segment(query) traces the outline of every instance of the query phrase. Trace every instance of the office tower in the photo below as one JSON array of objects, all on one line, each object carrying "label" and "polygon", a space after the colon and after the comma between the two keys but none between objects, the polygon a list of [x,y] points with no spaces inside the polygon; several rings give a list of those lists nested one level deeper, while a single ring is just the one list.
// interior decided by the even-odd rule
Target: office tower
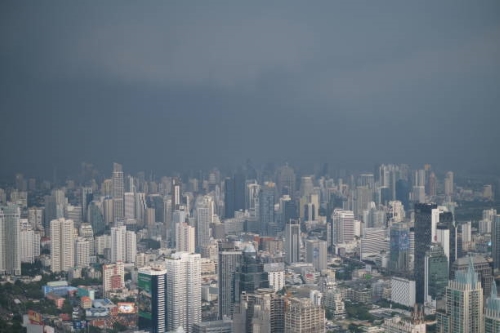
[{"label": "office tower", "polygon": [[322,240],[315,239],[311,240],[306,240],[306,262],[312,263],[315,269],[320,272],[327,268],[327,242]]},{"label": "office tower", "polygon": [[306,197],[313,193],[314,187],[312,177],[308,176],[303,176],[302,178],[301,176],[300,193],[300,197]]},{"label": "office tower", "polygon": [[221,321],[225,316],[232,318],[235,300],[237,296],[238,288],[236,284],[236,273],[241,262],[242,252],[236,250],[233,244],[229,243],[219,243],[218,268],[218,317]]},{"label": "office tower", "polygon": [[124,176],[123,174],[122,165],[117,163],[113,163],[112,183],[112,187],[113,209],[113,221],[120,219],[124,217]]},{"label": "office tower", "polygon": [[9,205],[0,207],[0,274],[21,275],[21,230],[19,219],[20,221],[20,208],[14,204],[7,204]]},{"label": "office tower", "polygon": [[260,185],[253,181],[247,183],[247,185],[245,198],[246,202],[245,207],[248,211],[254,212],[254,214],[258,214],[259,192],[260,194]]},{"label": "office tower", "polygon": [[435,175],[434,172],[431,172],[427,180],[426,193],[429,196],[436,196],[437,190],[436,192],[437,186],[437,180]]},{"label": "office tower", "polygon": [[299,221],[295,220],[290,220],[285,226],[285,261],[289,264],[300,261],[300,226]]},{"label": "office tower", "polygon": [[67,220],[62,218],[60,219],[52,220],[50,224],[51,252],[51,271],[54,272],[66,271],[69,269],[74,267],[74,258],[75,260],[74,251],[74,224],[72,220]]},{"label": "office tower", "polygon": [[106,225],[112,224],[114,221],[114,211],[113,213],[114,207],[114,202],[112,198],[110,197],[105,197],[102,202],[102,208],[103,216],[105,224]]},{"label": "office tower", "polygon": [[197,238],[196,247],[198,251],[210,244],[210,225],[212,221],[214,209],[214,205],[212,197],[208,196],[203,196],[198,199],[196,205],[196,218],[197,226],[196,230],[197,234],[196,240]]},{"label": "office tower", "polygon": [[373,200],[373,196],[372,191],[368,186],[358,186],[355,192],[355,196],[354,213],[357,218],[361,218],[364,210],[369,209],[370,202]]},{"label": "office tower", "polygon": [[100,234],[104,232],[106,226],[105,225],[104,217],[102,211],[102,205],[99,201],[93,201],[89,204],[88,209],[88,219],[90,223],[95,234]]},{"label": "office tower", "polygon": [[269,288],[270,288],[277,292],[283,289],[285,285],[285,267],[284,263],[265,263],[263,269],[268,274]]},{"label": "office tower", "polygon": [[445,195],[449,196],[453,195],[454,191],[454,176],[453,172],[450,171],[446,173],[446,175],[444,183],[444,187]]},{"label": "office tower", "polygon": [[404,273],[409,271],[410,251],[410,246],[409,229],[407,224],[403,223],[396,223],[391,226],[390,231],[390,256],[389,267],[391,271],[396,272]]},{"label": "office tower", "polygon": [[414,225],[415,235],[414,266],[414,274],[416,290],[416,302],[423,305],[425,300],[425,254],[432,242],[432,210],[437,208],[437,205],[433,204],[415,204],[415,221]]},{"label": "office tower", "polygon": [[134,208],[136,218],[137,220],[137,224],[142,227],[145,225],[145,213],[147,206],[146,204],[145,193],[140,192],[136,192],[135,195],[135,210]]},{"label": "office tower", "polygon": [[436,232],[437,242],[441,244],[448,259],[450,270],[455,260],[459,257],[459,253],[461,253],[461,246],[459,246],[457,239],[457,227],[454,220],[453,213],[445,210],[440,209],[439,216],[439,221],[436,227]]},{"label": "office tower", "polygon": [[311,332],[325,332],[325,311],[321,306],[315,305],[310,299],[290,298],[285,301],[285,332],[290,333]]},{"label": "office tower", "polygon": [[472,260],[474,270],[477,274],[483,290],[484,299],[489,296],[492,286],[495,282],[492,269],[489,262],[485,257],[480,255],[477,255],[471,258],[463,257],[456,260],[451,267],[450,276],[452,279],[456,276],[458,271],[465,271],[469,268],[469,264]]},{"label": "office tower", "polygon": [[260,235],[263,236],[267,235],[274,236],[277,230],[273,230],[274,216],[274,210],[275,192],[276,188],[274,183],[270,182],[265,182],[260,191],[259,198],[259,207]]},{"label": "office tower", "polygon": [[404,210],[409,210],[410,208],[409,198],[410,194],[410,185],[407,181],[403,179],[399,179],[396,183],[396,200],[401,202],[404,207]]},{"label": "office tower", "polygon": [[182,326],[187,333],[192,332],[192,328],[193,324],[201,322],[201,258],[199,254],[193,254],[186,252],[175,252],[171,257],[166,259],[167,280],[166,297],[167,323],[167,330],[174,330]]},{"label": "office tower", "polygon": [[165,212],[164,201],[163,197],[158,194],[151,194],[146,197],[146,203],[148,208],[152,208],[154,211],[154,218],[155,222],[163,223],[165,222],[165,218],[164,214]]},{"label": "office tower", "polygon": [[[241,259],[236,278],[238,286],[238,294],[243,292],[252,293],[257,289],[262,288],[269,288],[269,284],[268,273],[264,271],[264,265],[257,256],[256,251],[253,245],[247,244],[243,250]],[[239,295],[236,295],[236,301],[239,301]]]},{"label": "office tower", "polygon": [[81,217],[83,222],[89,222],[88,213],[88,208],[89,204],[93,201],[94,197],[93,196],[93,189],[90,187],[82,187],[81,190],[81,197],[82,217]]},{"label": "office tower", "polygon": [[195,227],[190,226],[188,223],[185,222],[181,223],[176,223],[176,250],[184,252],[193,253],[195,252]]},{"label": "office tower", "polygon": [[236,307],[233,322],[232,332],[244,332],[249,333],[253,332],[270,333],[284,333],[284,320],[285,302],[283,297],[274,293],[272,289],[263,288],[255,291],[255,293],[249,293],[243,292],[240,302]]},{"label": "office tower", "polygon": [[471,221],[467,221],[469,222],[462,223],[461,226],[462,240],[463,244],[468,243],[472,241],[472,225]]},{"label": "office tower", "polygon": [[376,256],[386,252],[389,250],[389,245],[386,238],[386,230],[382,228],[365,228],[362,236],[360,240],[360,255],[361,261],[371,256]]},{"label": "office tower", "polygon": [[438,244],[434,244],[426,253],[425,260],[425,293],[426,301],[429,302],[440,300],[444,297],[447,285],[448,285],[449,272],[448,259],[444,252],[442,247]]},{"label": "office tower", "polygon": [[236,211],[245,210],[245,192],[246,188],[245,183],[245,176],[241,173],[236,173],[233,177],[229,177],[225,179],[224,196],[224,205],[225,211],[224,218],[233,218]]},{"label": "office tower", "polygon": [[291,220],[296,220],[299,218],[298,213],[298,209],[296,200],[290,199],[292,200],[287,200],[282,203],[284,204],[283,211],[283,216],[281,224],[281,228],[285,228],[283,227]]},{"label": "office tower", "polygon": [[278,171],[277,182],[278,196],[287,195],[293,198],[295,197],[295,190],[296,176],[293,169],[287,164],[281,167]]},{"label": "office tower", "polygon": [[333,223],[332,232],[332,243],[336,245],[337,244],[342,244],[350,242],[354,240],[354,212],[341,209],[335,209],[332,216]]},{"label": "office tower", "polygon": [[166,297],[166,293],[167,271],[164,269],[145,267],[139,270],[138,275],[138,295],[137,299],[138,309],[138,328],[153,333],[163,333],[167,331]]},{"label": "office tower", "polygon": [[485,309],[485,333],[500,333],[500,298],[497,293],[497,288],[495,282],[492,285],[491,293],[486,302]]},{"label": "office tower", "polygon": [[104,295],[113,290],[121,289],[125,287],[125,267],[121,261],[114,264],[102,265],[102,291]]},{"label": "office tower", "polygon": [[125,219],[134,219],[136,218],[135,211],[135,193],[131,192],[125,192],[124,195],[124,215]]},{"label": "office tower", "polygon": [[493,260],[494,268],[497,271],[500,267],[500,214],[498,214],[494,216],[492,224],[491,233],[492,251],[491,255]]},{"label": "office tower", "polygon": [[180,179],[176,177],[175,176],[172,180],[171,194],[172,200],[172,211],[178,210],[182,203],[181,200],[182,192],[182,188]]},{"label": "office tower", "polygon": [[75,266],[78,267],[85,267],[89,266],[90,262],[90,244],[89,240],[84,238],[78,237],[75,241],[75,252],[74,250],[75,256]]},{"label": "office tower", "polygon": [[172,227],[171,238],[172,244],[171,244],[174,248],[176,245],[177,236],[176,233],[176,226],[178,223],[182,223],[186,222],[187,216],[187,214],[183,206],[178,206],[179,209],[174,211],[172,215]]},{"label": "office tower", "polygon": [[127,231],[125,226],[121,226],[117,227],[111,227],[111,262],[119,262],[117,261],[125,262],[135,262],[135,258],[137,251],[136,238],[136,234],[132,231]]},{"label": "office tower", "polygon": [[449,281],[445,297],[445,312],[436,312],[437,326],[436,324],[437,332],[451,333],[458,332],[471,332],[484,333],[484,328],[485,324],[483,310],[483,291],[478,276],[473,267],[472,259],[470,258],[467,271],[458,271],[454,279]]}]

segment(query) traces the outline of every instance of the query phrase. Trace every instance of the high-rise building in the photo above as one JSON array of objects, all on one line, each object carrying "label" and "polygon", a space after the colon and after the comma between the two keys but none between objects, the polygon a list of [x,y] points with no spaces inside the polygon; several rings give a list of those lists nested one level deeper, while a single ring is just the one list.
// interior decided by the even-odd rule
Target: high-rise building
[{"label": "high-rise building", "polygon": [[218,317],[220,321],[225,317],[232,317],[234,307],[234,303],[237,297],[238,287],[236,284],[236,273],[240,265],[242,255],[241,251],[236,250],[233,244],[229,243],[219,243],[218,268]]},{"label": "high-rise building", "polygon": [[124,177],[122,167],[122,165],[117,163],[113,163],[112,184],[113,211],[114,220],[124,218]]},{"label": "high-rise building", "polygon": [[138,295],[137,299],[138,307],[138,328],[142,330],[146,330],[152,333],[163,333],[167,331],[167,311],[166,306],[167,272],[165,269],[146,267],[139,269],[138,276]]},{"label": "high-rise building", "polygon": [[317,271],[321,271],[327,269],[327,242],[322,240],[315,239],[311,240],[306,240],[306,260],[308,263],[312,263],[314,267]]},{"label": "high-rise building", "polygon": [[277,292],[283,289],[285,285],[285,267],[284,263],[264,263],[264,271],[268,273],[269,287],[270,288]]},{"label": "high-rise building", "polygon": [[127,231],[125,226],[121,226],[117,227],[111,227],[111,261],[114,262],[122,261],[123,262],[135,262],[136,252],[137,254],[136,234],[132,231]]},{"label": "high-rise building", "polygon": [[491,256],[492,254],[494,269],[496,270],[500,269],[500,214],[498,214],[494,216],[492,224],[491,233],[492,251]]},{"label": "high-rise building", "polygon": [[124,276],[125,276],[124,269],[124,265],[121,261],[113,264],[107,264],[102,266],[103,286],[103,293],[105,296],[109,292],[115,290],[121,289],[125,287]]},{"label": "high-rise building", "polygon": [[135,211],[136,206],[135,203],[135,193],[131,192],[125,192],[124,195],[124,215],[125,219],[134,219],[136,218]]},{"label": "high-rise building", "polygon": [[88,209],[88,219],[92,226],[92,228],[96,234],[101,234],[105,229],[105,223],[103,214],[102,209],[102,204],[97,201],[93,201],[89,204]]},{"label": "high-rise building", "polygon": [[75,241],[75,266],[80,267],[87,267],[90,263],[90,243],[88,239],[82,237],[78,237]]},{"label": "high-rise building", "polygon": [[473,267],[472,258],[470,258],[467,271],[460,271],[456,273],[454,280],[450,280],[446,289],[445,301],[445,312],[436,312],[437,326],[437,332],[451,333],[458,332],[471,332],[484,333],[484,329],[485,323],[483,309],[483,292],[479,278]]},{"label": "high-rise building", "polygon": [[214,211],[214,205],[212,197],[208,196],[204,196],[198,200],[196,206],[196,218],[197,226],[196,231],[197,235],[196,239],[197,239],[196,247],[198,251],[204,247],[208,246],[210,243],[210,225],[212,222]]},{"label": "high-rise building", "polygon": [[409,229],[407,224],[403,223],[396,223],[391,226],[390,231],[390,256],[389,267],[392,272],[404,273],[409,271],[410,253],[410,244]]},{"label": "high-rise building", "polygon": [[273,230],[273,226],[275,221],[274,212],[275,190],[275,184],[271,182],[266,182],[261,188],[259,196],[259,207],[260,235],[266,235],[275,236],[277,230]]},{"label": "high-rise building", "polygon": [[20,208],[14,204],[7,204],[9,205],[0,207],[0,274],[4,274],[21,275],[21,228],[19,220],[20,218]]},{"label": "high-rise building", "polygon": [[176,223],[176,250],[179,251],[191,253],[195,253],[195,227],[191,226],[188,223],[185,222],[181,223]]},{"label": "high-rise building", "polygon": [[34,231],[32,227],[30,226],[24,229],[22,228],[20,232],[20,244],[21,262],[30,263],[35,263],[35,257],[40,256],[40,234]]},{"label": "high-rise building", "polygon": [[486,302],[485,309],[485,333],[500,333],[500,297],[498,296],[496,284],[493,282],[491,293]]},{"label": "high-rise building", "polygon": [[74,242],[75,233],[74,226],[74,222],[71,220],[67,220],[63,218],[60,219],[52,220],[50,224],[51,252],[51,268],[52,272],[66,271],[74,267],[74,258],[75,260],[74,251],[75,247]]},{"label": "high-rise building", "polygon": [[415,221],[414,225],[415,235],[414,266],[414,271],[416,294],[416,303],[423,305],[425,301],[425,258],[426,252],[429,248],[432,242],[432,210],[437,208],[437,205],[433,204],[415,204]]},{"label": "high-rise building", "polygon": [[444,187],[445,195],[449,196],[453,195],[454,191],[454,176],[453,172],[450,171],[446,173],[446,175],[444,183]]},{"label": "high-rise building", "polygon": [[284,195],[288,195],[293,198],[295,197],[295,190],[296,176],[293,169],[287,164],[281,167],[278,171],[277,182],[278,196]]},{"label": "high-rise building", "polygon": [[68,202],[66,197],[64,191],[60,190],[53,190],[50,196],[45,196],[45,207],[44,214],[45,212],[44,225],[45,233],[49,235],[50,229],[50,222],[55,219],[64,218],[64,213]]},{"label": "high-rise building", "polygon": [[298,220],[290,220],[285,226],[285,261],[289,264],[300,261],[300,225]]},{"label": "high-rise building", "polygon": [[[269,288],[269,277],[268,273],[264,271],[264,265],[257,256],[256,250],[253,245],[247,244],[243,250],[241,259],[236,278],[238,286],[238,294],[243,293],[241,292],[251,293],[260,288]],[[236,301],[239,301],[239,295],[236,295]]]},{"label": "high-rise building", "polygon": [[225,211],[224,218],[232,218],[235,216],[235,212],[241,210],[245,210],[245,178],[244,174],[240,173],[236,173],[233,177],[229,177],[225,179],[224,194],[224,205]]},{"label": "high-rise building", "polygon": [[399,179],[396,183],[396,200],[400,201],[404,207],[404,208],[407,212],[410,208],[409,198],[410,192],[410,185],[407,180],[401,179]]},{"label": "high-rise building", "polygon": [[82,217],[81,217],[83,222],[90,222],[88,216],[88,207],[90,203],[94,200],[93,193],[93,189],[90,187],[82,187],[81,191],[81,198],[82,206],[81,204],[82,210]]},{"label": "high-rise building", "polygon": [[201,322],[201,259],[200,254],[194,254],[186,252],[175,252],[171,257],[166,259],[167,280],[166,295],[167,325],[167,330],[174,330],[182,326],[186,333],[192,332],[193,324]]},{"label": "high-rise building", "polygon": [[492,269],[488,261],[484,256],[476,255],[471,258],[463,257],[455,261],[451,267],[450,274],[450,278],[453,279],[456,275],[458,271],[467,271],[470,261],[472,261],[474,270],[477,274],[483,290],[483,299],[487,298],[490,294],[492,286],[495,282]]},{"label": "high-rise building", "polygon": [[285,301],[285,332],[290,333],[297,333],[306,332],[317,333],[325,331],[325,309],[313,303],[310,299],[298,298],[290,298]]},{"label": "high-rise building", "polygon": [[334,245],[338,244],[342,244],[350,242],[354,240],[354,212],[341,209],[335,209],[332,216],[333,223],[332,232],[332,242]]},{"label": "high-rise building", "polygon": [[425,260],[425,296],[428,303],[436,300],[440,300],[444,297],[447,285],[448,285],[449,272],[448,259],[444,252],[442,247],[438,244],[434,244],[426,253]]}]

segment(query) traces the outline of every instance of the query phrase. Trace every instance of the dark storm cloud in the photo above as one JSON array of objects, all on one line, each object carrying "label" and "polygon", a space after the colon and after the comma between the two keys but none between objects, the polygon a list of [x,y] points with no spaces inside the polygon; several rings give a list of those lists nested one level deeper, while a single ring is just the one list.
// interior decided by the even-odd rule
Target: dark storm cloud
[{"label": "dark storm cloud", "polygon": [[498,86],[500,82],[500,7],[497,1],[474,3],[457,1],[405,3],[397,2],[271,2],[245,4],[229,2],[108,2],[2,2],[0,12],[1,71],[0,84],[2,174],[12,175],[17,170],[47,175],[54,165],[73,173],[80,161],[91,161],[107,169],[114,160],[123,162],[126,169],[167,171],[241,164],[248,156],[260,162],[270,160],[309,163],[327,161],[341,165],[368,168],[376,161],[423,163],[428,162],[455,169],[477,165],[492,166],[500,164],[496,145],[500,138],[496,127],[500,119]]}]

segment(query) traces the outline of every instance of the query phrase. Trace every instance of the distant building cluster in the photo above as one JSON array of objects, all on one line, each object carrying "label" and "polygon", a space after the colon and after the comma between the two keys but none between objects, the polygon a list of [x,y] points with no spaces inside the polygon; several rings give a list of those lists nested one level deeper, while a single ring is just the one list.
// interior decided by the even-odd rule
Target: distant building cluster
[{"label": "distant building cluster", "polygon": [[[245,167],[224,176],[217,168],[207,173],[157,177],[140,172],[136,175],[125,174],[121,164],[114,163],[109,178],[103,178],[90,164],[83,164],[81,176],[60,186],[16,175],[15,183],[0,190],[0,273],[6,279],[22,278],[22,266],[40,264],[42,272],[55,274],[59,278],[43,287],[44,296],[61,308],[69,294],[79,300],[73,320],[81,324],[78,308],[85,312],[85,324],[103,329],[119,320],[138,332],[347,332],[354,327],[363,332],[425,332],[429,325],[436,332],[500,332],[500,302],[494,277],[500,273],[500,216],[494,207],[496,184],[475,184],[473,188],[459,181],[451,171],[440,173],[429,165],[413,171],[408,165],[382,164],[372,172],[352,173],[341,170],[332,171],[327,165],[313,174],[297,174],[290,165],[257,169],[249,161]],[[482,204],[482,216],[458,220],[459,203]],[[92,279],[94,286],[70,286],[75,279]]]}]

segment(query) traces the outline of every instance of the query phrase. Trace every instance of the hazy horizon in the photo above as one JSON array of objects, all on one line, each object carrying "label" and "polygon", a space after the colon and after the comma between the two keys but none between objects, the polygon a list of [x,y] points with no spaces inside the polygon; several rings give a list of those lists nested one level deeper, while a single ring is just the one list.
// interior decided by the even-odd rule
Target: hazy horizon
[{"label": "hazy horizon", "polygon": [[0,106],[2,113],[0,177],[9,178],[17,172],[50,179],[55,166],[60,174],[76,174],[82,161],[93,163],[104,173],[111,173],[112,161],[122,163],[126,172],[152,171],[158,174],[243,165],[248,157],[258,166],[270,161],[277,164],[287,162],[299,166],[329,163],[332,167],[371,171],[375,163],[406,163],[416,167],[428,162],[443,170],[481,170],[498,174],[500,159],[498,151],[500,115],[500,5],[499,1],[469,2],[445,1],[397,2],[255,2],[249,3],[219,2],[131,2],[3,1],[0,5],[1,77]]}]

